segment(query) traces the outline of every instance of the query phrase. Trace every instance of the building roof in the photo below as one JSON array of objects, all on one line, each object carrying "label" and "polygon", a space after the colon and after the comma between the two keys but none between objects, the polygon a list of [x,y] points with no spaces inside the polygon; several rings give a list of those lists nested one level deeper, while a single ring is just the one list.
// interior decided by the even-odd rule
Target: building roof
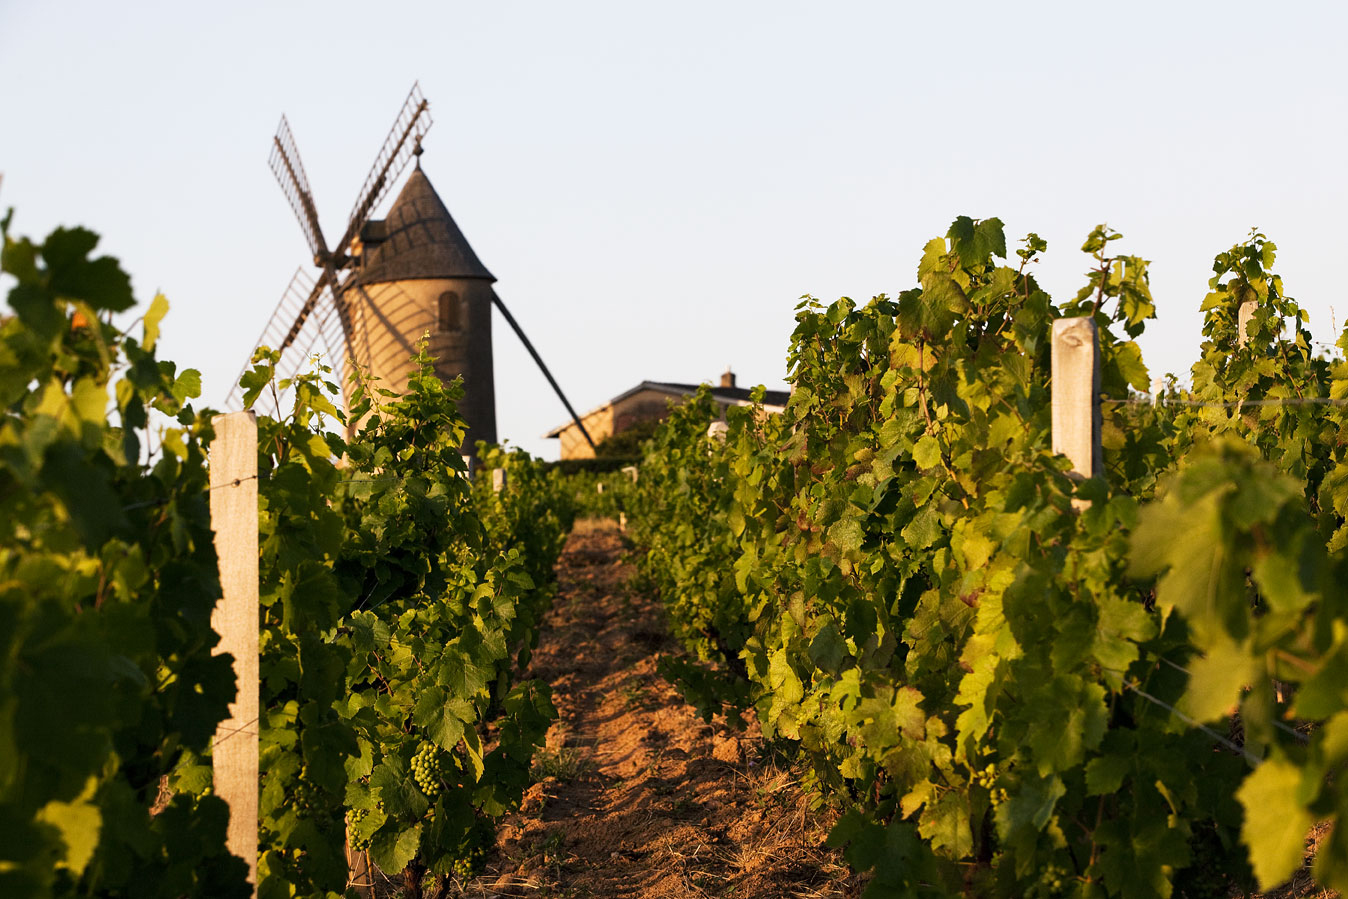
[{"label": "building roof", "polygon": [[[694,395],[703,384],[685,384],[681,383],[644,381],[639,387],[625,393],[621,398],[630,395],[640,389],[647,388],[661,389],[679,395]],[[732,387],[709,385],[712,397],[747,405],[754,388]],[[770,391],[765,391],[763,402],[764,406],[785,406],[790,396],[788,391]],[[620,398],[615,398],[614,403]]]},{"label": "building roof", "polygon": [[357,283],[366,284],[421,278],[475,278],[496,280],[478,258],[419,165],[412,173],[392,205],[384,222],[385,239],[368,246]]},{"label": "building roof", "polygon": [[[749,405],[752,389],[748,388],[652,381],[645,380],[579,417],[583,420],[607,407],[614,405],[638,393],[648,390],[664,393],[673,397],[686,397],[695,395],[702,386],[708,386],[713,397],[729,405]],[[789,391],[767,390],[762,401],[765,408],[780,410],[784,408],[790,396]],[[545,434],[545,438],[556,438],[568,428],[574,426],[574,421],[568,421]]]}]

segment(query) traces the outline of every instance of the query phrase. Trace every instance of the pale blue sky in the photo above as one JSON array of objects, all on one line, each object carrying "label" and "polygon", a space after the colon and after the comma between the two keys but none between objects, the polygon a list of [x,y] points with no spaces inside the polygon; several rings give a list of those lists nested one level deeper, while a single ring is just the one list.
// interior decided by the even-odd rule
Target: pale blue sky
[{"label": "pale blue sky", "polygon": [[[103,249],[122,258],[143,301],[162,289],[173,303],[162,347],[171,358],[204,371],[206,399],[217,406],[293,271],[308,255],[301,232],[265,162],[279,115],[289,115],[327,234],[335,237],[411,83],[419,78],[435,119],[423,165],[512,309],[579,408],[589,409],[642,380],[712,380],[730,363],[744,382],[780,386],[796,298],[894,294],[913,285],[922,244],[960,214],[1001,217],[1013,241],[1033,229],[1051,244],[1039,277],[1057,298],[1076,291],[1087,265],[1078,248],[1091,226],[1104,220],[1125,234],[1119,249],[1150,258],[1160,318],[1143,342],[1152,373],[1187,370],[1195,355],[1211,258],[1257,225],[1278,244],[1287,291],[1310,309],[1316,338],[1332,342],[1348,311],[1342,219],[1348,200],[1347,3],[745,3],[521,2],[211,4],[0,1],[0,207],[15,206],[17,231],[40,236],[57,224],[84,224],[105,234]],[[500,319],[495,338],[500,436],[551,459],[557,446],[539,436],[567,416]]]}]

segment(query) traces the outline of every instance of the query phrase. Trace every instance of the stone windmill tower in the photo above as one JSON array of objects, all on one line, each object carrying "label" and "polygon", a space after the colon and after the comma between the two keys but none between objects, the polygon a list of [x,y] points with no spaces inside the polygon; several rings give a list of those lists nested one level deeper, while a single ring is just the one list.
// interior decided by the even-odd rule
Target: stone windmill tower
[{"label": "stone windmill tower", "polygon": [[429,333],[429,353],[436,358],[436,371],[445,382],[462,375],[465,393],[459,408],[469,425],[465,444],[470,447],[480,440],[496,442],[496,431],[492,339],[493,275],[481,263],[420,166],[420,160],[382,221],[370,221],[362,228],[354,283],[343,292],[350,321],[349,348],[351,358],[365,361],[365,368],[384,385],[395,389],[406,382],[417,341]]},{"label": "stone windmill tower", "polygon": [[[421,142],[430,126],[429,105],[414,85],[368,176],[341,238],[329,249],[319,225],[316,206],[285,117],[273,141],[271,166],[300,222],[320,275],[315,280],[301,268],[293,278],[256,345],[281,350],[277,376],[287,379],[304,370],[318,353],[343,374],[343,400],[350,399],[346,375],[356,368],[377,377],[380,386],[397,392],[405,385],[418,341],[427,333],[438,374],[447,381],[462,375],[466,392],[459,406],[469,426],[463,449],[470,453],[477,440],[496,442],[495,389],[492,349],[492,306],[496,308],[518,336],[582,432],[581,421],[543,361],[493,288],[495,279],[478,258],[420,166]],[[382,220],[370,216],[414,156],[417,165]],[[230,404],[241,409],[242,391],[234,389]],[[285,406],[285,395],[273,397],[279,415]]]}]

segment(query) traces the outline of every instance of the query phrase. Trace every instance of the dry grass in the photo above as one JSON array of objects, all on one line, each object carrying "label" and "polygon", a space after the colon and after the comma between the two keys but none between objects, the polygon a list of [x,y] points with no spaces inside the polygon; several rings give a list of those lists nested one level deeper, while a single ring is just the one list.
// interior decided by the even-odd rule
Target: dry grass
[{"label": "dry grass", "polygon": [[1251,895],[1246,899],[1337,899],[1341,895],[1337,892],[1320,887],[1315,881],[1311,872],[1311,866],[1319,847],[1330,831],[1330,825],[1322,822],[1313,828],[1307,838],[1306,853],[1302,866],[1287,883],[1276,889],[1265,893]]}]

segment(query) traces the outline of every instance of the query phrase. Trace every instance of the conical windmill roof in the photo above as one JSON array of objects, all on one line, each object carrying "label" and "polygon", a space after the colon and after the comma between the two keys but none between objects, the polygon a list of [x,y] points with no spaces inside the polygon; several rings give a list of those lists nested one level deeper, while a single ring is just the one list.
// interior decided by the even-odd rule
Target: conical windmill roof
[{"label": "conical windmill roof", "polygon": [[366,284],[423,278],[476,278],[496,280],[480,261],[422,170],[418,167],[414,170],[394,202],[385,220],[387,238],[368,248],[359,281]]}]

